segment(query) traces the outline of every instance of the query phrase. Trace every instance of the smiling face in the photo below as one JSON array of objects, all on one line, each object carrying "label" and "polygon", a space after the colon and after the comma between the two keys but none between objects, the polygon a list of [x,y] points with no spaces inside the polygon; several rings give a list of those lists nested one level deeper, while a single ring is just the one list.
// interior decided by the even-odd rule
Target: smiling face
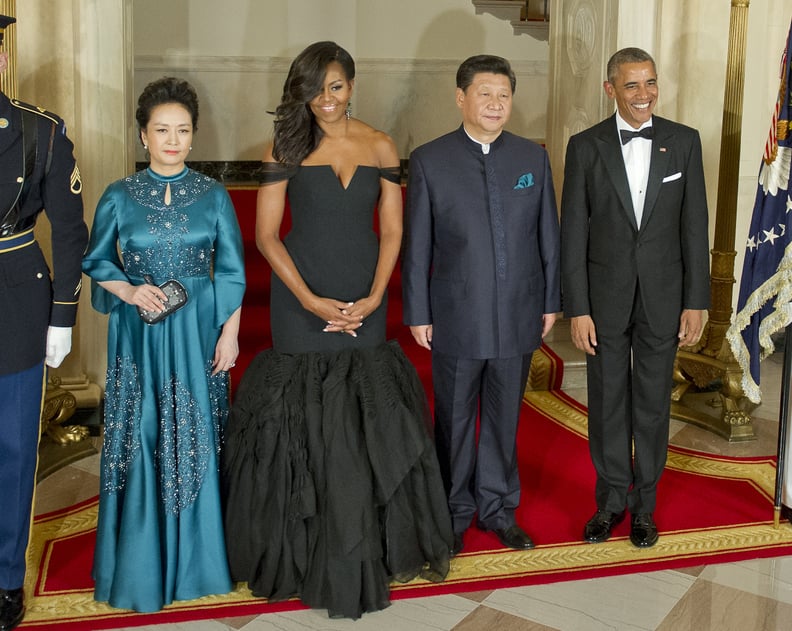
[{"label": "smiling face", "polygon": [[310,101],[309,106],[316,119],[318,124],[331,124],[344,119],[347,105],[351,98],[354,80],[348,80],[340,63],[332,62],[327,66],[327,70],[321,91]]},{"label": "smiling face", "polygon": [[637,63],[624,63],[619,66],[616,75],[612,81],[606,81],[603,85],[607,95],[616,102],[619,114],[628,124],[637,129],[651,118],[653,110],[658,98],[658,88],[655,68],[653,63],[649,61]]},{"label": "smiling face", "polygon": [[456,103],[461,110],[465,129],[473,138],[482,143],[490,143],[498,137],[511,115],[513,96],[510,80],[507,75],[482,72],[474,75],[472,82],[464,91],[458,87],[456,91]]},{"label": "smiling face", "polygon": [[191,114],[184,106],[178,103],[167,103],[157,106],[152,109],[149,121],[145,129],[141,131],[141,139],[148,148],[150,155],[150,167],[157,173],[165,176],[179,174],[184,168],[186,159],[189,153],[193,137],[193,126]]}]

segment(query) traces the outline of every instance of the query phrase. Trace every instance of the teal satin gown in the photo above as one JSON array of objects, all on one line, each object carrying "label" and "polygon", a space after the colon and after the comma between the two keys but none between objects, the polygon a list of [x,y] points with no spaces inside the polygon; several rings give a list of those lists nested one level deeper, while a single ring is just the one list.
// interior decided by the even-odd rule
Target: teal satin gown
[{"label": "teal satin gown", "polygon": [[[188,304],[156,325],[145,325],[134,308],[93,283],[92,302],[97,310],[110,314],[99,515],[94,563],[95,598],[116,607],[153,612],[172,602],[232,590],[225,550],[218,473],[221,438],[228,413],[228,372],[211,376],[213,356],[222,325],[241,304],[245,285],[241,236],[234,209],[226,190],[214,180],[188,169],[177,176],[166,179],[147,169],[109,185],[98,205],[83,271],[95,281],[123,280],[140,285],[146,273],[158,284],[175,277],[187,288]],[[171,187],[171,204],[164,204],[167,185]]]}]

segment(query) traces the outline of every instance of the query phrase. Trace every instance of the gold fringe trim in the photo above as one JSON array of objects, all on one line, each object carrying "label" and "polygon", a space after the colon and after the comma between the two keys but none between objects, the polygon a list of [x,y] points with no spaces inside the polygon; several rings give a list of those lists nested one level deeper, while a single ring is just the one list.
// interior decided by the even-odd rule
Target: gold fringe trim
[{"label": "gold fringe trim", "polygon": [[771,276],[749,296],[743,309],[736,314],[733,322],[726,332],[726,336],[734,356],[742,371],[742,385],[744,393],[750,401],[757,404],[761,402],[761,389],[750,373],[750,354],[741,334],[750,324],[751,317],[761,309],[767,302],[775,297],[774,305],[776,310],[761,322],[759,328],[760,361],[774,352],[775,348],[771,335],[785,328],[792,320],[792,242],[787,247],[775,273]]}]

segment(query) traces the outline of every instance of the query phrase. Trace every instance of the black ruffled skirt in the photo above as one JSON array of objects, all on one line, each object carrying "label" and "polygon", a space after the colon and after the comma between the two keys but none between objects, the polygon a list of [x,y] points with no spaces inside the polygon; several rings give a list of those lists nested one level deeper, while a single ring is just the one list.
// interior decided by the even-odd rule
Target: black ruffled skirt
[{"label": "black ruffled skirt", "polygon": [[297,595],[307,606],[327,609],[330,616],[356,618],[364,612],[382,609],[389,604],[389,581],[407,582],[418,576],[440,582],[448,573],[452,533],[446,498],[435,454],[425,393],[413,367],[396,342],[387,342],[373,348],[288,355],[269,350],[259,353],[245,373],[236,394],[226,432],[222,466],[227,550],[233,580],[247,582],[254,595],[280,601]]}]

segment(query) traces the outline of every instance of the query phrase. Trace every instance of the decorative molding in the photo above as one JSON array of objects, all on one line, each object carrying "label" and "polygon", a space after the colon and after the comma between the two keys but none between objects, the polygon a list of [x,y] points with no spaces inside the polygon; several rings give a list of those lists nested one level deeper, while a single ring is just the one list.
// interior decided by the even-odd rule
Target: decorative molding
[{"label": "decorative molding", "polygon": [[526,34],[540,41],[547,41],[549,38],[549,22],[542,20],[512,20],[511,24],[516,35],[522,34]]},{"label": "decorative molding", "polygon": [[530,9],[526,0],[472,0],[477,15],[488,13],[497,18],[508,21],[511,25],[515,35],[525,34],[542,41],[547,41],[549,34],[549,22],[542,19],[536,19],[532,13],[526,14]]},{"label": "decorative molding", "polygon": [[566,51],[574,77],[583,77],[589,70],[595,55],[596,42],[598,37],[596,11],[589,0],[580,0],[570,9],[566,18],[567,22],[566,37]]},{"label": "decorative molding", "polygon": [[521,16],[526,4],[524,0],[472,0],[474,6],[477,14],[488,13],[500,19],[505,19],[511,21],[520,21]]},{"label": "decorative molding", "polygon": [[[180,52],[163,55],[137,55],[134,60],[136,71],[152,72],[175,71],[181,72],[252,73],[287,73],[292,59],[287,57],[217,56],[195,55]],[[455,75],[461,60],[437,59],[427,59],[368,58],[355,61],[358,74],[382,73],[391,74],[414,74],[418,73]],[[545,61],[517,61],[510,64],[517,75],[534,76],[547,76],[549,64]]]}]

